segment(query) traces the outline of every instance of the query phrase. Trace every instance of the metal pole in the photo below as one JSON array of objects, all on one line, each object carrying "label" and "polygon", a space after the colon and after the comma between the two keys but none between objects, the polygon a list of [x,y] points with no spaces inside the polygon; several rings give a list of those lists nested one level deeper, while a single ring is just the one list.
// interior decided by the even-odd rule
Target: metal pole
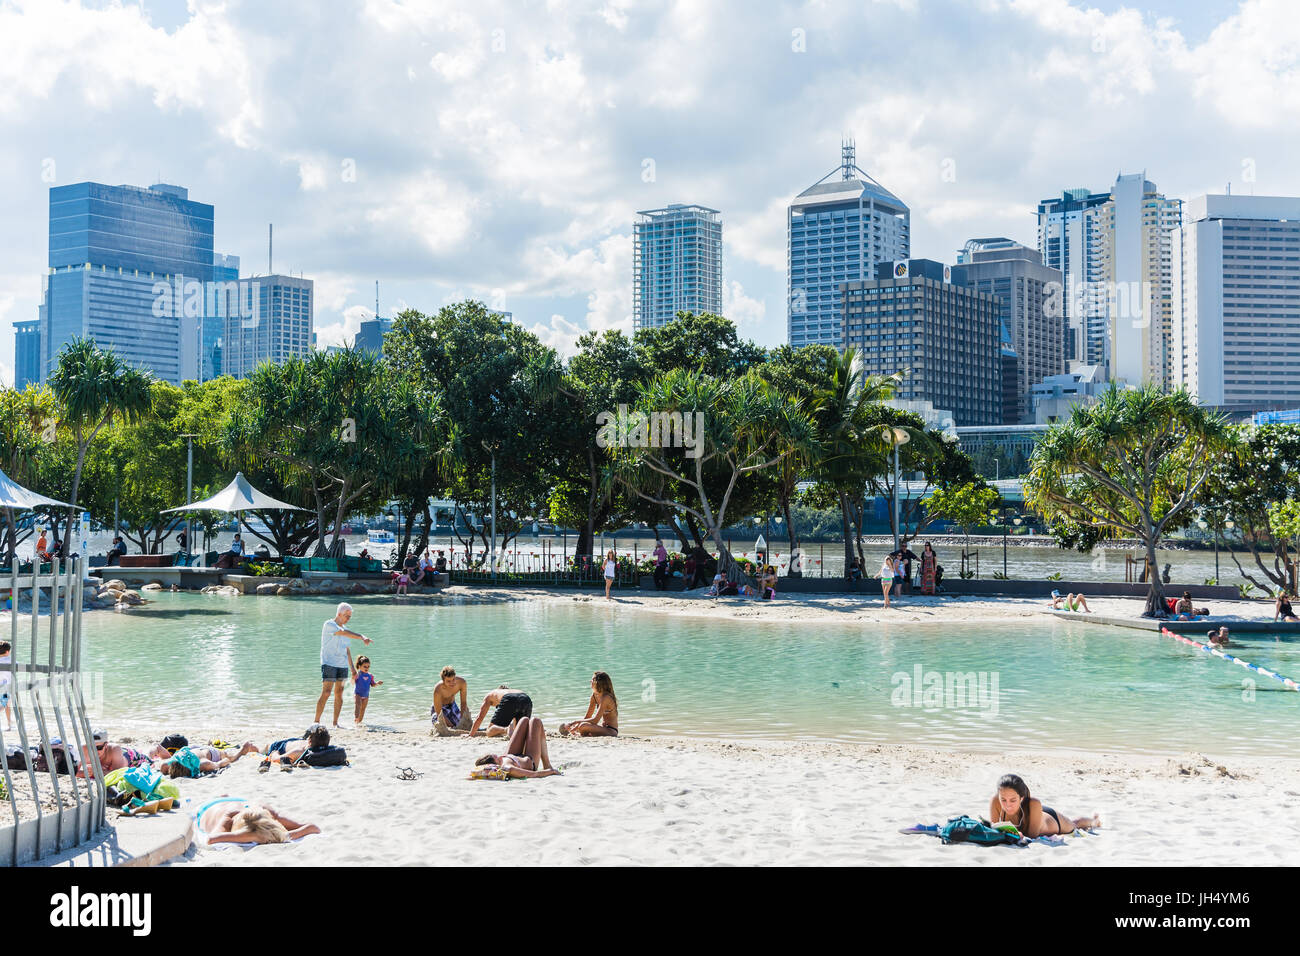
[{"label": "metal pole", "polygon": [[[192,484],[193,458],[192,435],[187,440],[188,447],[187,456],[187,508],[192,502]],[[188,567],[192,530],[192,514],[187,511],[186,524],[186,564]]]},{"label": "metal pole", "polygon": [[1220,574],[1219,555],[1218,538],[1217,527],[1214,533],[1215,552],[1216,570],[1216,584],[1219,583]]},{"label": "metal pole", "polygon": [[894,517],[893,523],[894,551],[899,550],[899,445],[895,441],[894,446]]},{"label": "metal pole", "polygon": [[496,555],[495,549],[496,545],[496,501],[495,478],[495,452],[492,453],[491,506],[491,518],[492,526],[491,530],[492,542],[491,550],[493,563],[492,572],[492,579],[495,584],[497,578]]},{"label": "metal pole", "polygon": [[1007,538],[1008,528],[1004,523],[1004,578],[1007,578]]}]

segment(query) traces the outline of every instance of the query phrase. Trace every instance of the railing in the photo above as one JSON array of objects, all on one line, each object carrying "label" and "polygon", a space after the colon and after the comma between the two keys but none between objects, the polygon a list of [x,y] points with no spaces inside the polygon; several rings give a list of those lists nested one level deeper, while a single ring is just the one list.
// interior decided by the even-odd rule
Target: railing
[{"label": "railing", "polygon": [[[2,775],[6,793],[0,801],[11,813],[10,820],[0,820],[0,864],[17,865],[39,859],[83,843],[106,825],[106,803],[103,775],[87,717],[81,680],[83,576],[82,559],[76,557],[66,562],[55,560],[47,573],[20,575],[18,565],[0,571],[0,585],[10,602],[8,628],[0,628],[0,639],[10,643],[10,659],[0,670],[10,678],[6,687],[13,716],[13,730],[0,730],[0,748],[6,757]],[[88,759],[92,777],[77,777],[76,770]],[[20,628],[20,618],[30,617],[30,626]]]},{"label": "railing", "polygon": [[[501,552],[494,582],[498,585],[531,584],[581,588],[587,587],[600,588],[604,587],[603,560],[586,561],[582,558],[567,558],[553,554],[533,554],[522,552]],[[451,556],[448,579],[453,583],[471,583],[479,585],[490,585],[494,583],[491,560],[484,555],[470,559],[462,551]],[[651,572],[638,568],[637,563],[622,559],[617,561],[614,588],[634,588],[639,586],[640,576]]]}]

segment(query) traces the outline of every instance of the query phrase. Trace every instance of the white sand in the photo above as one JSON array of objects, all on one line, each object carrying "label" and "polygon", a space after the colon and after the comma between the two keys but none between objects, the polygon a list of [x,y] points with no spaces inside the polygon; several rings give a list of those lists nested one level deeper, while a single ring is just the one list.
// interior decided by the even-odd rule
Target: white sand
[{"label": "white sand", "polygon": [[[476,755],[504,750],[502,740],[435,738],[408,732],[344,729],[335,738],[349,749],[352,767],[257,773],[257,757],[249,756],[216,777],[179,783],[194,805],[226,793],[265,802],[300,821],[317,823],[324,832],[293,845],[227,849],[193,848],[178,864],[219,866],[416,864],[420,865],[723,864],[1182,865],[1186,866],[1300,864],[1300,762],[1233,760],[1224,767],[1198,754],[1161,758],[1101,755],[969,755],[907,747],[790,742],[750,743],[668,738],[567,740],[553,735],[549,743],[553,762],[565,766],[564,776],[508,782],[466,780]],[[1102,814],[1103,830],[1067,839],[1065,846],[987,847],[943,846],[933,837],[899,834],[898,828],[919,822],[940,822],[961,812],[985,816],[999,774],[1020,772],[1034,793],[1065,815]],[[425,775],[414,783],[396,780],[396,766],[409,766]],[[263,742],[273,734],[264,731],[248,736]]]},{"label": "white sand", "polygon": [[[704,589],[689,592],[615,591],[607,603],[602,592],[456,586],[431,595],[414,595],[397,600],[440,602],[450,599],[485,603],[514,601],[608,605],[625,610],[701,618],[751,621],[840,623],[851,624],[909,621],[941,623],[993,623],[1037,617],[1045,620],[1050,612],[1050,587],[1043,598],[905,595],[892,601],[891,609],[884,609],[879,584],[867,580],[862,594],[780,594],[774,602],[741,597],[705,598]],[[1235,620],[1273,620],[1272,601],[1201,601],[1195,602],[1211,609],[1213,622],[1230,624]],[[1078,612],[1083,621],[1092,616],[1140,619],[1145,606],[1145,598],[1088,597],[1090,613]]]}]

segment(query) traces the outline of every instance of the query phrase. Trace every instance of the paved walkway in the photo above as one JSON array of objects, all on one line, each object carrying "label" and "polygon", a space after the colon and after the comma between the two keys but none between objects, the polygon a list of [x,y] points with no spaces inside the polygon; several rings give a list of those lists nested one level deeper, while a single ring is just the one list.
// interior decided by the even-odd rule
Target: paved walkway
[{"label": "paved walkway", "polygon": [[178,809],[163,813],[134,817],[120,816],[90,843],[27,865],[83,868],[87,867],[154,866],[184,854],[194,838],[194,821],[188,814]]}]

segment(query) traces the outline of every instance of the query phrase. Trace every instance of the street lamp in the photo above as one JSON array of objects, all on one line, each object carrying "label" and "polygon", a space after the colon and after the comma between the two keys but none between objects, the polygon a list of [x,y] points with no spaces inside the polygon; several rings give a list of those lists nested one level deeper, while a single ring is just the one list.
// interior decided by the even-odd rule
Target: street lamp
[{"label": "street lamp", "polygon": [[489,447],[485,440],[481,440],[481,444],[489,453],[491,457],[491,546],[492,568],[492,579],[495,584],[497,579],[496,544],[496,497],[495,474],[495,446]]},{"label": "street lamp", "polygon": [[910,440],[910,434],[903,428],[885,425],[881,427],[880,432],[882,440],[892,447],[894,456],[893,509],[893,524],[894,552],[898,551],[899,547],[899,447]]},{"label": "street lamp", "polygon": [[[197,436],[192,433],[186,433],[178,436],[187,439],[187,496],[186,503],[188,507],[192,502],[192,486],[193,454],[192,439]],[[185,565],[188,566],[190,562],[190,554],[192,527],[192,514],[186,511],[186,528],[185,535],[186,539],[185,550]]]}]

